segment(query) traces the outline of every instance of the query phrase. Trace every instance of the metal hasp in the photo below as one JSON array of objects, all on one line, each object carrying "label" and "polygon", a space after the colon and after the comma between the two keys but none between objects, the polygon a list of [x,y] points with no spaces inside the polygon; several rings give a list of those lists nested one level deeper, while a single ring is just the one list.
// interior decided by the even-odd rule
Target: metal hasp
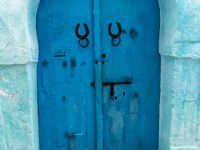
[{"label": "metal hasp", "polygon": [[[112,24],[111,22],[108,26],[108,32],[109,34],[112,38],[112,43],[114,46],[118,46],[121,42],[121,38],[120,37],[122,30],[121,26],[119,22],[116,22],[117,25],[119,29],[119,32],[116,34],[112,34],[111,29]],[[113,40],[117,38],[119,38],[119,40],[118,44],[114,44]]]},{"label": "metal hasp", "polygon": [[[80,24],[79,22],[76,26],[75,32],[77,37],[79,38],[79,45],[84,48],[86,48],[89,44],[89,40],[87,38],[88,34],[89,36],[89,32],[88,25],[85,23],[83,24],[85,28],[86,32],[86,34],[82,35],[79,34],[78,30],[80,26]],[[81,45],[80,41],[83,40],[86,39],[87,40],[87,44],[85,46]]]},{"label": "metal hasp", "polygon": [[[110,94],[112,100],[114,96],[114,85],[117,84],[129,84],[133,83],[129,81],[126,81],[122,82],[103,82],[102,85],[111,85],[111,91]],[[94,86],[95,85],[95,81],[94,81],[90,84]]]}]

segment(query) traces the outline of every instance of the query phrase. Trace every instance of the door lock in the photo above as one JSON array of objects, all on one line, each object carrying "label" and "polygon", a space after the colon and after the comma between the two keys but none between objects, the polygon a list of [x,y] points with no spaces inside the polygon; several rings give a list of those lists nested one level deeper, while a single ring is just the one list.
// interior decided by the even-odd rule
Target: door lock
[{"label": "door lock", "polygon": [[[102,85],[111,85],[111,89],[110,96],[112,100],[114,96],[114,85],[117,84],[129,84],[133,83],[129,81],[126,81],[122,82],[103,82]],[[90,84],[94,86],[95,85],[95,81]]]}]

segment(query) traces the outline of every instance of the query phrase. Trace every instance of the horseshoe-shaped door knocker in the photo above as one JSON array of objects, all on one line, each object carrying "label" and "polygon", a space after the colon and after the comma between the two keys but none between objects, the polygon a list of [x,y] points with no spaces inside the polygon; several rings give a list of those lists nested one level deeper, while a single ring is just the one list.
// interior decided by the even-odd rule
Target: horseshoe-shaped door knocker
[{"label": "horseshoe-shaped door knocker", "polygon": [[[109,34],[112,38],[112,43],[114,46],[118,46],[121,42],[121,38],[120,37],[122,30],[121,26],[119,22],[116,22],[117,26],[118,26],[119,32],[116,34],[112,34],[111,32],[111,28],[112,24],[111,22],[108,26],[108,32]],[[114,44],[113,40],[117,38],[119,38],[119,40],[118,44]]]},{"label": "horseshoe-shaped door knocker", "polygon": [[[76,26],[75,32],[77,37],[79,38],[79,45],[84,48],[85,48],[89,45],[89,41],[87,37],[89,35],[89,31],[88,27],[86,23],[83,24],[86,31],[87,32],[83,35],[80,35],[78,31],[79,27],[80,27],[80,23],[79,22]],[[87,44],[85,46],[81,45],[80,41],[83,40],[86,39],[87,40]]]}]

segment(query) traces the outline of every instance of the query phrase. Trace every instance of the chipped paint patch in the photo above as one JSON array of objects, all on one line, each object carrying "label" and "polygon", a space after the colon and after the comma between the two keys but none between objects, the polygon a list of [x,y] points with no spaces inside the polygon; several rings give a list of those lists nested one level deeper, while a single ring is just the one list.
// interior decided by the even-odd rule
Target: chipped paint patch
[{"label": "chipped paint patch", "polygon": [[74,105],[75,110],[77,107],[75,102]]},{"label": "chipped paint patch", "polygon": [[22,101],[17,104],[21,105],[22,103]]},{"label": "chipped paint patch", "polygon": [[6,96],[9,94],[5,93],[2,89],[0,92],[1,95]]},{"label": "chipped paint patch", "polygon": [[10,98],[13,98],[14,96],[17,92],[13,92],[10,96]]},{"label": "chipped paint patch", "polygon": [[36,109],[36,117],[38,117],[38,109]]}]

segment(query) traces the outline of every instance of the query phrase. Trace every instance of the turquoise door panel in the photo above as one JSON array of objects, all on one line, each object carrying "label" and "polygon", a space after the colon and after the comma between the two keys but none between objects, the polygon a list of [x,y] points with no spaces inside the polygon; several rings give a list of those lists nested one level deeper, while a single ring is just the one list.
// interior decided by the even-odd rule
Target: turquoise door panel
[{"label": "turquoise door panel", "polygon": [[[130,0],[101,0],[101,21],[102,35],[101,33],[102,41],[102,51],[104,64],[102,64],[102,77],[104,82],[108,81],[113,82],[121,81],[132,80],[133,76],[133,64],[134,66],[133,60],[134,62],[133,57],[131,49],[133,49],[134,43],[130,38],[128,35],[130,30],[133,25],[131,21],[131,16],[132,18],[131,11],[132,9],[130,4]],[[112,38],[108,33],[108,25],[112,22],[111,31],[114,34],[118,33],[119,30],[117,25],[116,22],[120,22],[122,29],[122,33],[120,37],[121,39],[121,43],[117,46],[113,46],[111,42]],[[115,45],[116,44],[117,44],[119,40],[118,38],[117,38],[113,40]]]},{"label": "turquoise door panel", "polygon": [[[76,1],[72,0],[41,0],[37,16],[37,29],[39,45],[38,80],[38,92],[39,114],[39,125],[40,147],[41,150],[70,149],[94,149],[95,145],[95,120],[94,122],[95,114],[95,89],[90,84],[94,79],[94,66],[93,37],[92,30],[89,35],[90,43],[88,47],[83,49],[79,46],[78,41],[79,40],[75,34],[75,28],[78,23],[81,23],[79,30],[79,34],[85,34],[85,28],[83,27],[83,23],[87,23],[89,29],[93,30],[93,8],[91,0],[80,0]],[[81,44],[85,44],[83,39]]]},{"label": "turquoise door panel", "polygon": [[[160,80],[160,59],[158,51],[159,24],[160,22],[159,9],[157,0],[74,0],[41,0],[37,16],[37,30],[39,46],[38,79],[39,130],[40,144],[40,150],[71,150],[75,149],[80,150],[93,150],[97,149],[114,150],[145,150],[158,149],[159,114]],[[79,39],[75,32],[76,27],[79,22],[80,24],[78,31],[81,36],[87,32],[82,24],[86,23],[89,30],[88,40],[89,44],[86,48],[82,48],[79,44]],[[112,39],[108,32],[108,25],[112,22],[111,31],[114,34],[118,33],[119,29],[116,22],[120,23],[122,31],[120,36],[121,42],[117,47],[112,44]],[[80,40],[81,45],[87,45],[87,39]],[[113,38],[113,44],[119,43],[119,38]]]},{"label": "turquoise door panel", "polygon": [[[103,85],[103,107],[104,113],[103,117],[104,135],[104,149],[115,150],[145,150],[158,149],[159,104],[160,66],[160,60],[158,50],[159,24],[159,9],[157,0],[101,0],[101,9],[102,47],[102,59],[104,62],[102,65],[102,74],[103,82],[116,82],[131,81],[133,84],[118,84],[113,86],[114,97],[112,99],[110,95],[111,91],[111,85]],[[111,32],[115,34],[119,32],[116,22],[120,23],[122,28],[121,43],[117,46],[113,46],[111,42],[112,37],[108,33],[108,25],[112,22]],[[114,44],[118,44],[119,38],[114,39]]]}]

